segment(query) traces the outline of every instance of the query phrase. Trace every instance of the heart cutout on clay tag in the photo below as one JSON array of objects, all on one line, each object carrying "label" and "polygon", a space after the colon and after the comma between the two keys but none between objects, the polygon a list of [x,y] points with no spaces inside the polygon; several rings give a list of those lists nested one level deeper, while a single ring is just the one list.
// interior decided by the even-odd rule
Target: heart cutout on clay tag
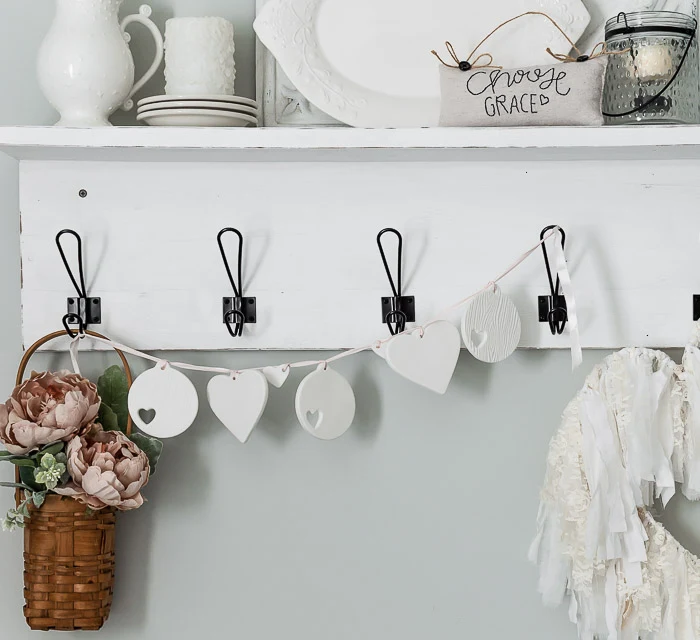
[{"label": "heart cutout on clay tag", "polygon": [[474,345],[479,349],[485,344],[488,338],[488,334],[485,332],[481,332],[474,330],[472,330],[471,338]]},{"label": "heart cutout on clay tag", "polygon": [[235,376],[227,375],[216,376],[209,381],[207,388],[208,401],[215,415],[241,443],[246,443],[255,427],[261,419],[267,404],[269,390],[266,376],[257,369],[238,372]]},{"label": "heart cutout on clay tag", "polygon": [[151,409],[139,409],[139,415],[145,424],[150,424],[155,418],[156,414],[155,410]]},{"label": "heart cutout on clay tag", "polygon": [[461,342],[458,330],[449,322],[441,321],[429,325],[424,329],[422,338],[419,331],[397,335],[389,342],[386,351],[386,361],[396,373],[415,383],[439,394],[444,394],[447,390],[455,370],[460,354]]},{"label": "heart cutout on clay tag", "polygon": [[512,300],[502,293],[499,287],[494,286],[474,297],[465,312],[462,322],[462,337],[467,348],[474,357],[484,362],[495,363],[507,359],[515,350],[520,342],[521,332],[521,320],[517,309]]},{"label": "heart cutout on clay tag", "polygon": [[322,412],[318,411],[307,411],[307,421],[310,426],[315,430],[321,423],[322,419]]},{"label": "heart cutout on clay tag", "polygon": [[324,365],[320,365],[318,369],[304,378],[298,388],[295,404],[298,419],[303,428],[315,437],[324,440],[333,440],[343,435],[350,427],[354,418],[356,406],[354,393],[351,386],[342,375]]}]

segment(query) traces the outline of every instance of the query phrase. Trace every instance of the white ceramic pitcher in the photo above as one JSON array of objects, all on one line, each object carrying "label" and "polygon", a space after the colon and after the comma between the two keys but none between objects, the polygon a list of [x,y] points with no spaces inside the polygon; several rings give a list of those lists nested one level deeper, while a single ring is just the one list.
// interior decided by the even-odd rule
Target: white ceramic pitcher
[{"label": "white ceramic pitcher", "polygon": [[[56,126],[79,127],[112,126],[107,119],[121,106],[127,110],[133,108],[132,96],[155,74],[163,59],[163,38],[157,27],[149,18],[152,11],[148,5],[141,6],[139,14],[130,15],[120,22],[118,15],[123,0],[57,0],[57,10],[53,24],[41,47],[38,58],[38,76],[44,95],[62,117]],[[130,38],[124,28],[133,22],[141,23],[149,29],[156,41],[156,57],[149,69],[141,79],[134,83],[135,70],[133,58],[128,45]]]}]

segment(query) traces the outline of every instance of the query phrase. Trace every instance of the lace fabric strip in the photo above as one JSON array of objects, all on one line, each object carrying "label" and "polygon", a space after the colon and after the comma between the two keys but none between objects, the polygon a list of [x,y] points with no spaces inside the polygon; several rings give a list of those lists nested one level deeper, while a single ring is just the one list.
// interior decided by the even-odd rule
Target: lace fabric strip
[{"label": "lace fabric strip", "polygon": [[650,510],[658,499],[664,507],[676,492],[676,482],[682,483],[684,494],[691,500],[700,499],[700,351],[697,340],[700,331],[696,325],[694,341],[687,347],[682,366],[676,365],[665,353],[646,349],[625,349],[609,357],[590,374],[582,390],[564,411],[562,425],[551,441],[537,522],[537,535],[530,549],[530,559],[539,565],[539,589],[546,604],[556,606],[569,599],[569,617],[578,627],[581,640],[604,638],[611,640],[700,640],[700,561],[677,542],[653,516]]}]

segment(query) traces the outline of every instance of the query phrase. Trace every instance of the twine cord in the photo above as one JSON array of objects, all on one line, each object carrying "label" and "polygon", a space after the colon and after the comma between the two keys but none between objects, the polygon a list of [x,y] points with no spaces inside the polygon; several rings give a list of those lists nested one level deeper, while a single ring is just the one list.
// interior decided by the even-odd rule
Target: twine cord
[{"label": "twine cord", "polygon": [[[609,51],[604,41],[595,45],[589,54],[582,53],[575,43],[555,20],[546,13],[538,11],[527,11],[503,22],[496,27],[477,44],[464,61],[459,59],[453,45],[448,41],[444,43],[455,65],[446,63],[436,51],[432,49],[431,53],[445,66],[466,71],[477,68],[487,68],[500,69],[504,67],[493,65],[493,56],[489,53],[480,53],[472,63],[472,58],[477,52],[494,34],[507,25],[526,16],[541,16],[547,19],[563,36],[571,46],[571,50],[575,51],[576,56],[565,54],[555,53],[548,47],[545,51],[555,59],[563,63],[578,62],[583,62],[603,56],[616,55],[627,53],[629,49],[622,51]],[[484,64],[478,62],[483,58],[489,61]]]},{"label": "twine cord", "polygon": [[[465,71],[477,68],[491,68],[500,69],[503,67],[493,66],[493,56],[489,53],[482,53],[472,62],[470,62],[474,52],[465,60],[461,60],[457,55],[453,45],[447,40],[445,44],[447,50],[455,64],[453,65],[444,61],[437,51],[433,50],[430,52],[445,66],[458,69]],[[483,59],[488,61],[484,63],[480,62]]]}]

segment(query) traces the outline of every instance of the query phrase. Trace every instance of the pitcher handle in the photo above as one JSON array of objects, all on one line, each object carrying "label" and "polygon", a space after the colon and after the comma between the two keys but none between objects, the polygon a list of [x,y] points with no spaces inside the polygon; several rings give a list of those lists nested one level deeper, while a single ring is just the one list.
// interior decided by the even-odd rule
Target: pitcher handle
[{"label": "pitcher handle", "polygon": [[156,46],[156,54],[153,63],[143,76],[135,83],[126,101],[122,106],[123,110],[128,111],[132,109],[134,105],[132,98],[134,94],[140,90],[154,75],[162,63],[164,56],[164,42],[162,34],[154,22],[150,18],[153,9],[148,5],[143,4],[140,8],[138,14],[130,15],[124,18],[120,25],[126,41],[129,42],[131,37],[125,30],[127,26],[134,22],[136,22],[146,26],[153,36]]}]

